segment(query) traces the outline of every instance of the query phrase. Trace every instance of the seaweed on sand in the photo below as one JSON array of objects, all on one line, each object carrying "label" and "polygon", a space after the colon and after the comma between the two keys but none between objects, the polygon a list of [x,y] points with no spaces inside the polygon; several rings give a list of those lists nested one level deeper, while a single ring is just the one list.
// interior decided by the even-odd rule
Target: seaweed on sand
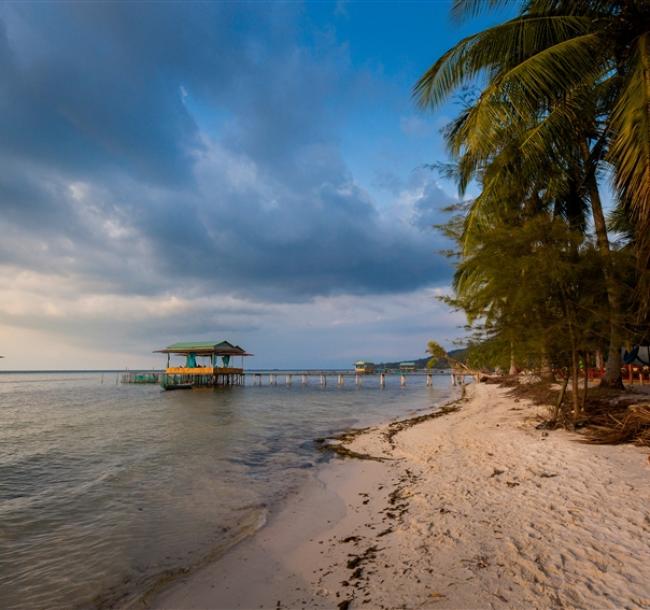
[{"label": "seaweed on sand", "polygon": [[[334,436],[317,438],[313,441],[321,451],[334,453],[340,457],[377,461],[381,462],[391,460],[392,458],[371,455],[350,450],[346,445],[357,437],[374,429],[370,427],[353,429]],[[385,440],[394,448],[394,437],[401,431],[419,423],[445,415],[459,410],[462,402],[465,398],[465,387],[463,387],[461,397],[433,412],[389,423],[387,429],[383,434]]]},{"label": "seaweed on sand", "polygon": [[353,429],[334,436],[317,438],[314,441],[320,451],[333,453],[339,457],[344,458],[351,458],[355,459],[377,461],[382,462],[388,459],[364,453],[356,452],[350,449],[345,445],[358,436],[371,430],[371,428],[365,428]]},{"label": "seaweed on sand", "polygon": [[403,430],[415,425],[428,420],[437,418],[459,410],[460,406],[458,404],[452,403],[452,404],[445,406],[434,412],[394,422],[388,425],[388,428],[384,435],[385,440],[392,446],[394,446],[394,437]]}]

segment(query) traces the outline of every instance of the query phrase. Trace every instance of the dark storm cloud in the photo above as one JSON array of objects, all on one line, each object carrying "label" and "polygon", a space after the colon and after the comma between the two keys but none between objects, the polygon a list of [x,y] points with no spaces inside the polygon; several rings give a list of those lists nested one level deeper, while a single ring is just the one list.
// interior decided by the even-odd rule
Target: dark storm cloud
[{"label": "dark storm cloud", "polygon": [[296,21],[300,16],[296,5],[101,3],[6,4],[0,15],[0,231],[0,261],[24,268],[76,276],[90,290],[136,294],[166,293],[182,287],[186,294],[225,290],[261,300],[300,300],[323,294],[400,292],[447,279],[447,264],[435,259],[436,242],[430,230],[442,193],[433,185],[420,190],[409,218],[381,211],[348,171],[335,135],[345,104],[345,92],[354,78],[344,48],[328,42],[309,48],[297,43]]}]

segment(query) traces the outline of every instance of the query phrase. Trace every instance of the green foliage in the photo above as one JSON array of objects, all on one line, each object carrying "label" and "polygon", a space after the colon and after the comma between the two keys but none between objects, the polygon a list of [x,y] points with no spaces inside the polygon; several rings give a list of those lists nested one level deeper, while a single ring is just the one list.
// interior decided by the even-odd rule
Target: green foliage
[{"label": "green foliage", "polygon": [[447,352],[436,342],[432,340],[428,342],[426,351],[431,355],[432,359],[439,360],[447,358]]},{"label": "green foliage", "polygon": [[[640,230],[636,244],[642,263],[647,263],[650,252],[650,4],[647,0],[620,0],[613,2],[598,0],[531,0],[523,4],[520,14],[515,18],[463,39],[435,62],[416,84],[414,93],[421,106],[438,106],[453,91],[477,78],[487,77],[487,84],[475,104],[466,111],[449,139],[452,152],[466,156],[460,164],[475,169],[475,161],[494,154],[494,143],[503,129],[520,131],[523,123],[526,134],[517,144],[522,157],[534,163],[544,163],[555,156],[568,138],[588,144],[593,172],[605,161],[613,167],[621,204],[628,206]],[[454,7],[455,14],[470,15],[499,3],[459,0]],[[460,186],[468,184],[466,175]]]},{"label": "green foliage", "polygon": [[[611,381],[621,378],[618,363],[622,342],[640,334],[650,305],[648,271],[650,251],[650,0],[527,0],[515,18],[463,39],[438,59],[416,84],[414,94],[422,106],[438,106],[453,92],[474,82],[483,84],[480,94],[466,103],[444,134],[457,167],[453,173],[462,195],[473,180],[480,185],[480,195],[457,209],[442,231],[456,242],[458,263],[454,280],[455,295],[446,302],[465,312],[475,336],[469,350],[470,362],[514,367],[515,363],[577,367],[578,353],[609,348]],[[626,240],[620,244],[610,244],[597,185],[605,168],[612,170],[619,197],[615,219]],[[453,13],[462,18],[507,2],[456,0]],[[592,216],[596,240],[588,232],[588,210]],[[637,300],[630,298],[637,287]]]}]

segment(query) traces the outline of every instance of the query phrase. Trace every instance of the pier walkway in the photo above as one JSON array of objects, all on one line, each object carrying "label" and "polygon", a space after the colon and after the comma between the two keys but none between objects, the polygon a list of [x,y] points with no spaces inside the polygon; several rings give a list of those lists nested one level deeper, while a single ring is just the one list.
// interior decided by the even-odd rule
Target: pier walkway
[{"label": "pier walkway", "polygon": [[387,377],[399,377],[400,385],[405,387],[408,378],[419,377],[426,377],[426,385],[432,385],[433,375],[448,375],[451,371],[439,370],[422,370],[410,371],[388,370],[362,374],[347,370],[259,370],[245,372],[246,377],[250,378],[253,385],[285,385],[290,386],[296,384],[306,385],[315,381],[322,386],[332,385],[343,386],[347,381],[357,386],[374,384],[384,387]]},{"label": "pier walkway", "polygon": [[306,385],[315,383],[324,386],[330,385],[343,386],[347,383],[352,383],[357,386],[368,385],[384,386],[388,377],[399,378],[400,386],[406,386],[409,378],[425,378],[427,387],[433,385],[433,376],[450,375],[460,376],[448,369],[426,369],[411,371],[388,370],[362,374],[349,370],[331,370],[311,369],[279,370],[275,369],[243,371],[238,373],[231,383],[225,383],[219,376],[218,369],[214,369],[214,374],[185,375],[179,374],[171,374],[165,371],[130,371],[122,374],[120,382],[132,384],[168,384],[172,377],[174,385],[198,387],[220,385],[279,386]]}]

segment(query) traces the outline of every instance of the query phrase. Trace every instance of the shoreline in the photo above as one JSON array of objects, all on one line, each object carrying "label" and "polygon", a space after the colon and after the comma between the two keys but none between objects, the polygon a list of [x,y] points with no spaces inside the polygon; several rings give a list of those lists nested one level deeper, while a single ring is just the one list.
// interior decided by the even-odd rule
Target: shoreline
[{"label": "shoreline", "polygon": [[507,396],[507,388],[471,384],[462,409],[439,419],[420,414],[416,423],[396,429],[397,421],[374,427],[341,441],[347,450],[381,460],[336,460],[323,465],[300,493],[288,499],[266,525],[215,562],[178,581],[150,600],[152,608],[352,608],[433,607],[439,608],[512,607],[650,607],[650,523],[647,456],[639,447],[586,445],[574,442],[570,433],[537,431],[531,423],[541,409]]},{"label": "shoreline", "polygon": [[[345,443],[359,435],[389,426],[436,416],[449,407],[462,400],[464,389],[450,388],[449,395],[432,406],[415,408],[410,416],[402,419],[384,418],[379,422],[360,427],[352,427],[330,436],[313,439],[317,456],[321,455],[313,471],[303,482],[293,489],[283,498],[267,508],[263,523],[253,531],[230,544],[224,550],[218,550],[200,558],[193,564],[185,568],[180,568],[171,573],[161,574],[155,583],[131,601],[117,606],[122,610],[134,610],[145,608],[157,607],[157,601],[165,596],[166,592],[185,582],[195,574],[213,565],[223,561],[240,546],[250,543],[281,515],[296,503],[300,503],[303,497],[311,498],[328,485],[318,476],[342,458],[364,459],[362,455],[357,455],[344,449]],[[323,523],[329,524],[332,519],[324,519]]]}]

